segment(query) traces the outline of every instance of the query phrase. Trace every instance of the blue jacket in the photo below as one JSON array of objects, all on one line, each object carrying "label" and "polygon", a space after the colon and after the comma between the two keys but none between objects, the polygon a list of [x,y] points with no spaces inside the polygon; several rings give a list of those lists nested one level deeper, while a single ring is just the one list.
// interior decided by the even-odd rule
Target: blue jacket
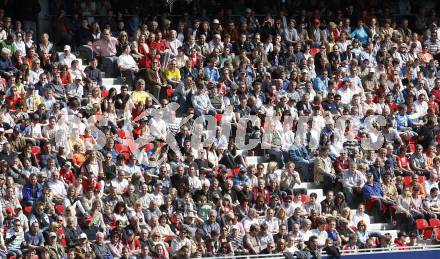
[{"label": "blue jacket", "polygon": [[290,159],[294,162],[298,162],[311,159],[309,152],[305,145],[301,145],[300,147],[296,146],[293,148],[289,150],[289,155]]},{"label": "blue jacket", "polygon": [[374,181],[372,186],[368,184],[365,184],[362,190],[363,198],[366,200],[370,199],[373,196],[383,197],[384,195],[384,193],[382,187],[380,183]]},{"label": "blue jacket", "polygon": [[30,183],[26,183],[23,187],[22,191],[23,201],[26,202],[33,202],[35,201],[42,196],[43,186],[39,183],[37,183],[34,189]]},{"label": "blue jacket", "polygon": [[10,59],[6,59],[0,58],[0,73],[3,74],[5,72],[12,72],[15,76],[18,72],[18,71],[13,65]]},{"label": "blue jacket", "polygon": [[363,28],[365,27],[356,27],[350,34],[352,38],[354,38],[358,39],[361,43],[361,44],[365,44],[369,42],[369,37],[367,31]]},{"label": "blue jacket", "polygon": [[216,69],[212,68],[208,66],[204,68],[204,72],[208,81],[213,83],[216,84],[220,78],[220,74],[218,69]]},{"label": "blue jacket", "polygon": [[313,89],[318,92],[325,93],[327,91],[328,87],[328,83],[329,79],[328,78],[324,79],[320,76],[317,76],[313,81]]}]

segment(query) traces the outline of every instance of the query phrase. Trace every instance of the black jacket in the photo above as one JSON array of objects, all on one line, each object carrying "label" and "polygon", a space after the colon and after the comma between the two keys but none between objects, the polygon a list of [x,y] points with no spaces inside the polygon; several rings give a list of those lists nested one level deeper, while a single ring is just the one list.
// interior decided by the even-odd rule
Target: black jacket
[{"label": "black jacket", "polygon": [[81,229],[78,227],[75,228],[67,227],[64,229],[67,246],[69,247],[73,247],[79,244],[79,237],[81,233],[83,233]]}]

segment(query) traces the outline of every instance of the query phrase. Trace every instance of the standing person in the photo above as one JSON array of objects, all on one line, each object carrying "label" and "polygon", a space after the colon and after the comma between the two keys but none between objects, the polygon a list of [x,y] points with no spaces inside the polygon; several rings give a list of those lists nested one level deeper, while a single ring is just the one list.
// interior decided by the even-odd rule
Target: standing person
[{"label": "standing person", "polygon": [[90,61],[95,55],[100,58],[103,65],[104,71],[111,77],[116,75],[115,71],[115,67],[117,60],[116,51],[116,47],[119,41],[115,37],[111,36],[111,33],[109,29],[104,29],[102,34],[102,38],[99,40],[94,42],[91,49],[88,45],[87,48],[87,57]]}]

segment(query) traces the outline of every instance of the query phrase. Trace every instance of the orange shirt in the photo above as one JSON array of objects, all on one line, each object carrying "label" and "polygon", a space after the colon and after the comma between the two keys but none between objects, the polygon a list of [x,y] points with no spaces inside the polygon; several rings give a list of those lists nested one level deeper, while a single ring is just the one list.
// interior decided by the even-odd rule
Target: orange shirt
[{"label": "orange shirt", "polygon": [[[424,185],[418,183],[415,185],[417,185],[419,189],[419,193],[418,194],[419,196],[424,198],[425,196],[426,198],[426,194],[425,190]],[[409,187],[411,191],[412,192],[413,192],[413,188],[414,186],[412,183],[410,187]]]},{"label": "orange shirt", "polygon": [[72,162],[77,166],[81,166],[84,162],[86,159],[85,155],[81,153],[74,153],[72,157]]}]

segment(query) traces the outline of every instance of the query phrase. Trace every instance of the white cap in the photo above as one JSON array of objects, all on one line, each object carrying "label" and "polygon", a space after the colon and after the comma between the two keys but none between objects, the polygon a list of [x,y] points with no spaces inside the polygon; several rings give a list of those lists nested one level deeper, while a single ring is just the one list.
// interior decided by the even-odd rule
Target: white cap
[{"label": "white cap", "polygon": [[79,236],[79,239],[87,239],[87,235],[85,233],[81,233]]},{"label": "white cap", "polygon": [[213,22],[213,24],[219,24],[220,23],[218,19],[214,19]]}]

